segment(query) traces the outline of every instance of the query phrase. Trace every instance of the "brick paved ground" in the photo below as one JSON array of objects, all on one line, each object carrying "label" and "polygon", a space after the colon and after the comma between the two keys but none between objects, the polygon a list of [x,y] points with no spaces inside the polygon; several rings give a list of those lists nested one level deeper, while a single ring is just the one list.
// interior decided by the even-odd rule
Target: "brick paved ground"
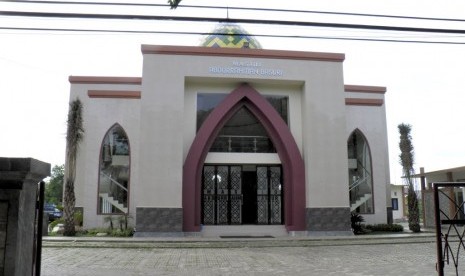
[{"label": "brick paved ground", "polygon": [[[436,247],[435,242],[382,244],[350,245],[335,242],[330,245],[326,245],[282,247],[261,247],[203,248],[165,248],[157,247],[135,248],[121,248],[117,246],[112,248],[96,247],[81,248],[73,247],[47,247],[43,248],[42,267],[42,275],[81,275],[212,275],[361,275],[406,275],[410,276],[419,275],[437,275],[435,271],[436,255]],[[462,271],[458,275],[465,275],[465,261],[462,261]],[[446,275],[456,275],[450,269]]]}]

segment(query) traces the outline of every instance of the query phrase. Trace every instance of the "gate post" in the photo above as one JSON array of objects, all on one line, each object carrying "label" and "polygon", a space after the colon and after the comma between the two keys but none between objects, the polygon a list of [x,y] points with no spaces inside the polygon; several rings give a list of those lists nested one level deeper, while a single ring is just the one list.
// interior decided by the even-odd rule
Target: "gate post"
[{"label": "gate post", "polygon": [[0,275],[10,275],[14,276],[33,275],[34,271],[34,246],[36,207],[38,184],[43,178],[50,175],[50,164],[29,158],[0,158]]},{"label": "gate post", "polygon": [[465,182],[439,182],[434,184],[433,182],[434,192],[436,231],[437,255],[437,267],[438,275],[443,276],[446,263],[455,270],[457,276],[459,273],[459,265],[461,249],[465,248],[465,233],[461,228],[465,223],[465,219],[463,219],[465,204],[464,199],[457,200],[454,193],[459,189],[465,187]]},{"label": "gate post", "polygon": [[435,220],[436,234],[437,254],[437,258],[436,269],[438,273],[439,276],[443,276],[444,274],[444,262],[442,252],[442,239],[441,235],[442,235],[441,229],[440,216],[439,197],[438,192],[438,186],[435,184],[433,184],[434,194],[434,198]]}]

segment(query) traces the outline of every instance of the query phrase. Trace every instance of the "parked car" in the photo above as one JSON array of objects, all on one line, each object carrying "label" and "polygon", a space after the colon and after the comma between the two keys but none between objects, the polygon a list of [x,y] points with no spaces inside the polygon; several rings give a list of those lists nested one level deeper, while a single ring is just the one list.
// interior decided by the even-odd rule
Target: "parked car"
[{"label": "parked car", "polygon": [[49,217],[49,221],[52,221],[61,218],[63,215],[61,211],[57,208],[55,204],[45,203],[44,208],[44,213],[47,213]]}]

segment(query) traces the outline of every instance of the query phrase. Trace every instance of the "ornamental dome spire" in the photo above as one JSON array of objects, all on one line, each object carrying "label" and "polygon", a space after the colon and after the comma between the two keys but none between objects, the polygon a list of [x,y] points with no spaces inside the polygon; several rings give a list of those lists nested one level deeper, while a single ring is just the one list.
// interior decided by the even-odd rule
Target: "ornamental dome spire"
[{"label": "ornamental dome spire", "polygon": [[224,24],[218,24],[208,36],[201,41],[201,46],[207,47],[230,48],[243,48],[260,49],[262,48],[259,42],[252,36],[243,28],[239,25],[230,23]]}]

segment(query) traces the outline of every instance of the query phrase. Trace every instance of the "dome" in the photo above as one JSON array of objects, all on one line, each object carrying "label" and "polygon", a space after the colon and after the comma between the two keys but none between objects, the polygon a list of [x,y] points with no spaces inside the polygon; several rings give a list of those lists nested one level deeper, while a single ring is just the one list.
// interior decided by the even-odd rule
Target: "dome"
[{"label": "dome", "polygon": [[260,49],[262,48],[260,44],[253,36],[249,35],[247,31],[240,26],[236,24],[218,24],[215,28],[207,37],[202,40],[201,46],[207,47],[228,48],[245,48]]}]

